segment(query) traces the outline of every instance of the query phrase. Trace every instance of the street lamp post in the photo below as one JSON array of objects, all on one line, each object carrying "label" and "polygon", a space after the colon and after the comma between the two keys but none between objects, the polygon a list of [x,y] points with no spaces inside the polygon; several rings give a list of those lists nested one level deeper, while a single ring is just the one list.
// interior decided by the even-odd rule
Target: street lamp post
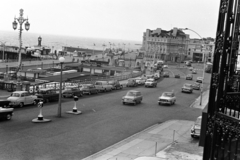
[{"label": "street lamp post", "polygon": [[20,10],[20,14],[18,15],[20,15],[17,19],[15,16],[14,21],[12,24],[14,30],[17,29],[17,24],[19,23],[20,25],[19,32],[20,30],[19,35],[19,47],[18,54],[19,58],[18,56],[19,60],[18,61],[19,65],[18,70],[20,69],[22,61],[21,56],[22,40],[22,30],[23,32],[22,24],[23,26],[24,22],[26,22],[25,25],[25,29],[28,31],[30,27],[30,23],[28,22],[28,18],[25,19],[23,16],[23,11],[25,10],[21,9]]},{"label": "street lamp post", "polygon": [[65,60],[65,58],[63,57],[59,57],[60,67],[61,67],[60,78],[60,83],[59,88],[60,86],[59,91],[59,95],[58,110],[58,117],[61,117],[61,107],[62,93],[62,66]]},{"label": "street lamp post", "polygon": [[[202,105],[202,96],[203,92],[202,94],[203,90],[203,86],[205,73],[205,56],[203,52],[203,66],[204,64],[203,68],[204,66],[203,71],[203,76],[202,74],[203,77],[201,89],[200,100],[199,106],[200,105]],[[203,38],[195,31],[191,29],[187,28],[179,28],[179,30],[189,30],[195,33],[199,36],[202,41],[202,44],[204,44]]]}]

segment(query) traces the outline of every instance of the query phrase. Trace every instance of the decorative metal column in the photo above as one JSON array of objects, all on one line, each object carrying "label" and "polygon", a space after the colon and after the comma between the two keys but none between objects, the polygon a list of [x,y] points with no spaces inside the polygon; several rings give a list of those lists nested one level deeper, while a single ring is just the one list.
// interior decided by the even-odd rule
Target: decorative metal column
[{"label": "decorative metal column", "polygon": [[17,73],[21,67],[22,60],[21,56],[22,40],[22,30],[23,32],[22,24],[23,26],[24,22],[26,22],[25,25],[25,29],[28,31],[30,27],[30,23],[28,22],[28,18],[25,19],[23,16],[23,11],[25,10],[21,9],[20,8],[20,13],[18,18],[15,17],[14,20],[13,24],[12,22],[13,28],[14,30],[17,29],[17,25],[18,23],[20,24],[19,33],[19,47],[18,54],[19,58],[18,56],[19,60],[18,61],[19,65],[18,70],[15,72]]},{"label": "decorative metal column", "polygon": [[239,45],[239,39],[240,31],[239,33],[240,13],[240,5],[238,0],[221,0],[219,10],[219,15],[217,27],[215,47],[211,80],[209,97],[209,101],[207,113],[205,138],[203,158],[205,160],[235,160],[240,159],[240,75],[238,70],[237,72],[237,61]]}]

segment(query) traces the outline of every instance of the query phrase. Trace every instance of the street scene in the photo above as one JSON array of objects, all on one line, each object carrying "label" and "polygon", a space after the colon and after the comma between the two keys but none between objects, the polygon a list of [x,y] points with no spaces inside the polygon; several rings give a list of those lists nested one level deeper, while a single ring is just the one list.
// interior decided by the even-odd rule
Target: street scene
[{"label": "street scene", "polygon": [[[155,1],[113,1],[108,0],[98,1],[61,1],[53,0],[48,2],[24,0],[21,2],[13,0],[17,4],[13,6],[8,2],[4,2],[4,10],[0,12],[4,20],[0,28],[0,160],[156,160],[182,160],[239,159],[238,145],[239,141],[239,93],[240,88],[238,47],[239,43],[239,24],[237,20],[240,7],[238,1],[227,1],[211,2],[207,1],[183,2],[175,6],[175,0],[161,2]],[[41,19],[48,27],[44,27],[36,21]],[[204,22],[205,26],[200,23],[201,17],[208,17]],[[11,19],[3,16],[7,13],[11,13]],[[203,15],[198,15],[200,9]],[[19,7],[22,3],[26,7]]]}]

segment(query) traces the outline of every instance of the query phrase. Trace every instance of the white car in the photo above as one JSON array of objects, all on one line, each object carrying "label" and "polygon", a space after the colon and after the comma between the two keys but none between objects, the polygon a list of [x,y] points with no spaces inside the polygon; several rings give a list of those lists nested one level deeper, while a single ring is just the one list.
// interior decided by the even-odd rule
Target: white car
[{"label": "white car", "polygon": [[191,129],[191,133],[190,133],[192,138],[199,137],[200,137],[201,128],[202,116],[199,116],[195,122]]},{"label": "white car", "polygon": [[201,83],[203,82],[203,77],[197,77],[196,82]]},{"label": "white car", "polygon": [[135,79],[138,85],[144,85],[146,81],[145,78],[138,77],[136,78]]},{"label": "white car", "polygon": [[172,92],[164,92],[158,99],[158,103],[159,105],[163,104],[167,104],[171,105],[175,104],[176,100],[175,94]]},{"label": "white car", "polygon": [[163,65],[163,68],[168,68],[168,65]]},{"label": "white car", "polygon": [[33,95],[29,95],[31,94],[27,91],[16,91],[14,92],[6,99],[10,101],[10,104],[9,105],[13,107],[17,106],[22,107],[25,105],[33,104],[34,106],[38,101],[38,100],[37,96]]}]

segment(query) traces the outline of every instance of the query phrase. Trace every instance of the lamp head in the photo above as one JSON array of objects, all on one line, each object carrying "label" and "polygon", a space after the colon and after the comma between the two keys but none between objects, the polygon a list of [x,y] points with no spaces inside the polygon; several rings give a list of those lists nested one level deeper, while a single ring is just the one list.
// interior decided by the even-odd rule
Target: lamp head
[{"label": "lamp head", "polygon": [[25,24],[25,29],[28,31],[30,27],[30,24],[27,19],[27,22]]},{"label": "lamp head", "polygon": [[60,63],[64,63],[65,59],[64,57],[59,57],[59,61]]},{"label": "lamp head", "polygon": [[17,23],[15,18],[14,21],[12,24],[14,30],[16,30],[17,26]]}]

